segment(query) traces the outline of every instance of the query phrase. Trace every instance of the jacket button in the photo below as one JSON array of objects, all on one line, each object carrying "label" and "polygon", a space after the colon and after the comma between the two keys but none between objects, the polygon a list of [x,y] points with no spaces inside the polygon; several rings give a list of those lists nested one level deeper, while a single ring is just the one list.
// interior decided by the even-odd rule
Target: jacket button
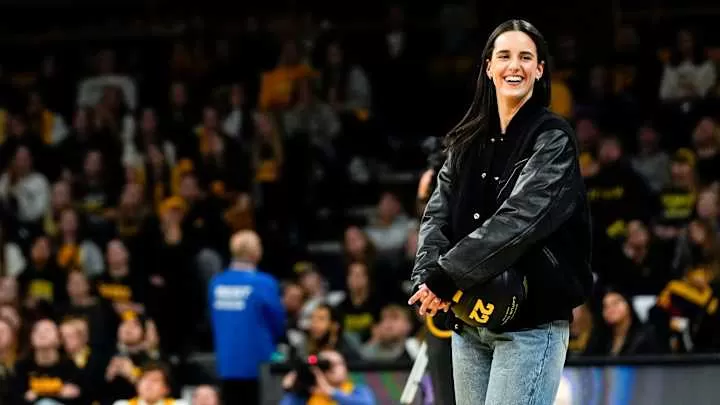
[{"label": "jacket button", "polygon": [[495,176],[497,177],[494,177],[494,180],[497,181],[499,180],[499,177]]},{"label": "jacket button", "polygon": [[474,213],[473,216],[473,218],[476,220],[480,218],[478,217],[480,217],[478,213]]},{"label": "jacket button", "polygon": [[490,140],[493,144],[495,142],[495,138],[491,138]]},{"label": "jacket button", "polygon": [[481,174],[481,178],[485,179],[483,178],[485,178],[487,174],[484,172]]}]

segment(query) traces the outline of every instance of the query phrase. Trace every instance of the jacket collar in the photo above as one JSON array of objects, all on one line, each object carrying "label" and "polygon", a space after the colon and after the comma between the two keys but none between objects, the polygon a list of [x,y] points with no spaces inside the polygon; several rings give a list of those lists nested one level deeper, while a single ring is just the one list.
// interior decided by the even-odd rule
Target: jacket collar
[{"label": "jacket collar", "polygon": [[[504,137],[525,136],[528,129],[546,110],[546,109],[536,97],[531,97],[519,110],[511,120],[506,129]],[[496,133],[500,134],[500,129],[499,118],[496,118],[495,125]]]}]

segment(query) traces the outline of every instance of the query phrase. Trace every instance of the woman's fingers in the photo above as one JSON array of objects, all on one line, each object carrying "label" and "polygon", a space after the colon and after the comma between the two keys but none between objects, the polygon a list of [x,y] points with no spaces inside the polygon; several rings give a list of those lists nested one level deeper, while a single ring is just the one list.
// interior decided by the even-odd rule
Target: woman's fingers
[{"label": "woman's fingers", "polygon": [[429,316],[435,316],[438,312],[442,310],[447,311],[447,307],[448,309],[450,305],[442,301],[438,298],[436,297],[432,304],[431,304]]},{"label": "woman's fingers", "polygon": [[412,305],[416,303],[418,301],[422,301],[430,292],[423,284],[418,290],[408,301],[408,305]]},{"label": "woman's fingers", "polygon": [[418,309],[418,314],[422,316],[427,315],[433,316],[437,314],[437,312],[441,310],[447,312],[449,308],[449,303],[442,301],[423,284],[418,290],[408,301],[409,306],[419,302],[420,306]]},{"label": "woman's fingers", "polygon": [[436,309],[436,305],[439,305],[439,300],[434,293],[430,292],[423,300],[419,312],[421,316],[426,314],[430,309]]}]

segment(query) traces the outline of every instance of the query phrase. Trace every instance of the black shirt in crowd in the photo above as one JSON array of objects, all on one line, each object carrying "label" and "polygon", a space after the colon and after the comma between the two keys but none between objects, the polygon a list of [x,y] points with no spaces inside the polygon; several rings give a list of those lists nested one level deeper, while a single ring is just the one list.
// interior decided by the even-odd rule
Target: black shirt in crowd
[{"label": "black shirt in crowd", "polygon": [[20,405],[31,404],[35,401],[27,401],[26,395],[30,390],[36,395],[37,399],[51,399],[56,400],[66,405],[80,405],[81,398],[72,399],[61,398],[61,391],[64,385],[69,384],[74,384],[81,388],[82,384],[80,372],[73,362],[67,358],[63,357],[55,364],[50,366],[42,366],[36,363],[34,358],[30,357],[18,362],[15,367],[15,375],[13,384],[11,389],[13,398],[13,405]]},{"label": "black shirt in crowd", "polygon": [[[118,375],[110,381],[106,381],[100,393],[100,403],[103,405],[112,405],[116,400],[132,398],[136,396],[136,388],[134,383],[123,376]],[[129,358],[133,365],[135,371],[135,375],[139,377],[140,371],[145,365],[151,361],[156,360],[146,351],[140,351],[133,353],[119,353],[114,356],[126,357]],[[110,362],[113,361],[111,357]]]},{"label": "black shirt in crowd", "polygon": [[377,323],[380,319],[381,303],[375,295],[371,295],[364,301],[357,305],[353,303],[348,295],[338,307],[343,317],[343,329],[345,333],[357,334],[362,341],[366,341],[370,336],[373,325]]}]

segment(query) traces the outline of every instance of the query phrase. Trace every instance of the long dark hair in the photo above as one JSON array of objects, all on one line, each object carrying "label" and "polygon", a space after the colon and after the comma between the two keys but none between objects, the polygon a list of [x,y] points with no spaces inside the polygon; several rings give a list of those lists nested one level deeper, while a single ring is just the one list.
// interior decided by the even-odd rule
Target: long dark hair
[{"label": "long dark hair", "polygon": [[528,35],[533,41],[537,49],[538,63],[545,63],[543,76],[534,85],[532,96],[528,102],[538,103],[543,106],[548,106],[550,102],[550,84],[549,53],[547,44],[541,33],[531,24],[524,20],[513,19],[503,22],[490,35],[482,52],[480,70],[478,74],[476,89],[473,100],[467,112],[461,120],[445,137],[446,152],[450,154],[454,165],[461,161],[463,149],[478,137],[483,137],[492,129],[491,125],[497,121],[497,103],[494,86],[490,78],[486,74],[488,62],[492,56],[495,40],[502,34],[509,31],[519,31]]},{"label": "long dark hair", "polygon": [[676,67],[684,61],[684,57],[680,52],[678,44],[678,38],[681,33],[685,33],[690,36],[693,44],[692,57],[691,61],[695,65],[701,65],[707,58],[706,52],[703,44],[700,38],[694,30],[689,28],[679,30],[676,36],[676,43],[672,49],[669,62],[670,65]]}]

